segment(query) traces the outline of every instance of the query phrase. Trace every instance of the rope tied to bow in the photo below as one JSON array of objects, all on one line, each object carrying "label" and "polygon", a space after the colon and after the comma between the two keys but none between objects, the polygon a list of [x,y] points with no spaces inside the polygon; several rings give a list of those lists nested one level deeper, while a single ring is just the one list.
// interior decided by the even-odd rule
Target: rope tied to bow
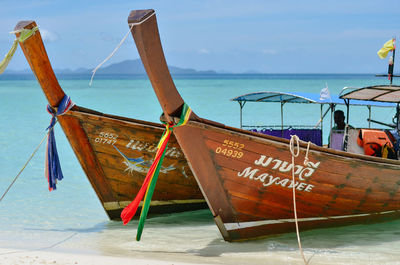
[{"label": "rope tied to bow", "polygon": [[152,196],[154,192],[155,187],[158,177],[160,169],[162,164],[169,139],[175,127],[183,126],[187,123],[192,112],[191,108],[185,103],[184,103],[179,122],[174,125],[167,123],[163,122],[165,126],[165,130],[158,144],[156,153],[155,158],[152,164],[138,193],[133,201],[129,205],[125,207],[121,213],[121,218],[125,226],[131,219],[132,219],[136,212],[143,197],[144,197],[142,208],[139,220],[138,228],[136,238],[137,241],[141,241],[140,240],[147,214],[149,209]]},{"label": "rope tied to bow", "polygon": [[[309,263],[306,259],[302,248],[298,224],[297,209],[296,203],[295,184],[295,173],[294,169],[295,165],[295,158],[299,156],[300,150],[299,137],[296,135],[291,135],[291,137],[289,147],[292,157],[292,176],[293,190],[292,188],[293,196],[293,208],[295,220],[297,238],[298,240],[299,249],[304,262],[306,265]],[[308,160],[308,155],[310,144],[308,141],[308,145],[306,154],[304,162],[305,165],[308,164],[309,158]]]},{"label": "rope tied to bow", "polygon": [[37,25],[36,27],[35,27],[31,29],[22,29],[15,31],[10,32],[11,34],[20,33],[19,37],[15,39],[10,49],[3,60],[0,63],[0,75],[4,72],[12,58],[18,46],[18,43],[22,43],[30,37],[35,34],[35,33],[38,29]]},{"label": "rope tied to bow", "polygon": [[65,95],[61,101],[56,111],[49,105],[47,105],[47,110],[52,117],[49,125],[46,130],[49,130],[47,144],[46,148],[45,163],[45,177],[47,178],[49,186],[49,191],[55,190],[57,182],[63,179],[63,176],[61,168],[58,154],[56,144],[54,132],[54,127],[57,122],[57,116],[63,115],[71,109],[75,105],[72,101],[69,96]]}]

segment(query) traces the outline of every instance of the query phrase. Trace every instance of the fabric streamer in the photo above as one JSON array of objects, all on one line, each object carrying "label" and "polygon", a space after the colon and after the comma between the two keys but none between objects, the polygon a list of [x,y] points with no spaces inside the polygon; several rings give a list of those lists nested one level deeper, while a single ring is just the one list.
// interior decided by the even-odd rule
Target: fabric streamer
[{"label": "fabric streamer", "polygon": [[121,213],[121,218],[125,226],[131,219],[132,219],[136,212],[143,197],[144,197],[143,204],[140,216],[139,221],[136,239],[138,241],[140,241],[144,225],[150,205],[151,199],[153,194],[165,153],[170,136],[173,131],[173,128],[185,125],[188,121],[192,111],[188,105],[184,103],[180,119],[176,125],[172,126],[169,124],[164,123],[166,128],[158,144],[156,153],[155,158],[136,197]]},{"label": "fabric streamer", "polygon": [[54,128],[56,121],[57,116],[63,115],[72,108],[75,104],[71,100],[69,96],[65,95],[59,105],[56,113],[50,105],[47,105],[47,110],[52,117],[49,127],[45,130],[49,130],[46,150],[45,161],[45,175],[48,181],[49,187],[49,192],[56,189],[57,180],[62,180],[63,176],[57,151],[55,137],[54,132]]},{"label": "fabric streamer", "polygon": [[386,58],[389,52],[395,49],[395,39],[393,38],[385,43],[381,49],[377,52],[378,56],[382,59]]},{"label": "fabric streamer", "polygon": [[7,54],[6,54],[4,59],[0,62],[0,74],[2,74],[5,70],[12,58],[18,46],[18,43],[21,42],[21,43],[28,39],[30,37],[38,30],[38,28],[37,26],[31,29],[24,29],[16,31],[10,32],[14,34],[16,33],[20,33],[20,36],[14,40],[14,41],[11,48]]}]

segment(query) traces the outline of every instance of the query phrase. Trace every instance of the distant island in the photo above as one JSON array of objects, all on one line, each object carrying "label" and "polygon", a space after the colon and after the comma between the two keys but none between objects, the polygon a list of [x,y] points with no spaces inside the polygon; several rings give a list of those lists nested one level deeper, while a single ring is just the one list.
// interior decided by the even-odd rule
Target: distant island
[{"label": "distant island", "polygon": [[[174,77],[185,76],[191,76],[195,77],[206,76],[210,78],[219,78],[224,76],[229,77],[236,76],[240,76],[243,78],[249,78],[256,75],[260,78],[266,78],[270,79],[277,78],[289,78],[298,77],[315,79],[316,78],[325,79],[330,76],[346,76],[346,78],[357,78],[374,75],[373,73],[265,73],[254,70],[249,70],[241,73],[225,71],[222,70],[218,71],[213,70],[201,71],[190,68],[184,68],[173,66],[168,66],[171,73]],[[107,78],[111,76],[117,76],[123,78],[129,78],[129,76],[148,76],[140,59],[133,59],[131,60],[127,60],[102,67],[96,72],[96,76]],[[93,69],[83,68],[79,68],[74,70],[68,69],[56,69],[53,69],[59,78],[90,78]],[[25,79],[31,79],[35,77],[30,69],[16,70],[5,69],[4,75],[0,75],[0,79]]]},{"label": "distant island", "polygon": [[[112,64],[108,66],[100,68],[96,73],[96,75],[147,75],[142,62],[139,58],[134,60],[127,60],[117,63]],[[198,74],[202,75],[207,74],[217,74],[217,72],[212,70],[206,71],[198,71],[194,69],[188,68],[183,68],[172,66],[168,66],[171,73],[172,74],[194,75]],[[65,75],[71,74],[76,75],[76,74],[89,75],[91,74],[93,69],[80,68],[75,70],[67,69],[54,69],[55,73]],[[27,69],[18,71],[12,70],[6,70],[4,74],[27,74],[32,73],[30,69]]]}]

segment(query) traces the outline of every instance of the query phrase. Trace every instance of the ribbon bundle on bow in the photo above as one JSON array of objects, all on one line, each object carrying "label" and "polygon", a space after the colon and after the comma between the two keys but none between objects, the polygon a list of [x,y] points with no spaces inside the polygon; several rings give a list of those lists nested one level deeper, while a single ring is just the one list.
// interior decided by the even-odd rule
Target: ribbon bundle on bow
[{"label": "ribbon bundle on bow", "polygon": [[172,126],[169,124],[165,124],[166,128],[158,144],[156,153],[155,158],[136,197],[121,213],[121,218],[125,226],[135,214],[144,195],[143,205],[140,216],[136,239],[138,241],[140,240],[144,225],[150,205],[150,202],[154,191],[158,176],[165,154],[165,153],[170,136],[173,130],[173,128],[185,125],[189,119],[191,112],[192,112],[190,108],[187,104],[184,104],[181,115],[180,120],[176,125]]},{"label": "ribbon bundle on bow", "polygon": [[57,180],[62,180],[63,176],[58,155],[57,151],[55,138],[53,129],[56,123],[56,117],[64,114],[74,106],[74,104],[71,100],[69,96],[65,95],[59,105],[56,113],[50,105],[47,106],[47,110],[52,116],[52,118],[49,127],[45,130],[49,130],[46,150],[45,161],[46,165],[45,166],[45,175],[48,180],[49,186],[49,191],[55,190],[56,186]]}]

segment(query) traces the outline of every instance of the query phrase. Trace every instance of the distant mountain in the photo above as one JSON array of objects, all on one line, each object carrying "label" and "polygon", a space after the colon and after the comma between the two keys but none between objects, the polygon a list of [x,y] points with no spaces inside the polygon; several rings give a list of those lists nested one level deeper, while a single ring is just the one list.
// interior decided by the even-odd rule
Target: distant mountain
[{"label": "distant mountain", "polygon": [[141,60],[138,59],[134,60],[127,60],[117,63],[112,64],[106,67],[99,68],[96,74],[100,74],[98,75],[105,74],[146,74],[145,70],[141,61]]},{"label": "distant mountain", "polygon": [[244,74],[260,74],[262,73],[256,70],[249,70],[244,72],[242,73]]},{"label": "distant mountain", "polygon": [[[102,68],[101,68],[96,72],[99,74],[146,74],[146,72],[143,65],[141,60],[140,59],[137,59],[133,60],[126,60],[119,63],[112,64],[106,67]],[[172,74],[216,74],[216,72],[211,70],[209,71],[198,71],[193,69],[187,68],[183,68],[172,66],[168,66],[171,73]]]},{"label": "distant mountain", "polygon": [[[133,60],[127,60],[109,65],[110,66],[103,67],[97,70],[96,75],[110,75],[114,74],[123,75],[145,75],[146,73],[142,63],[140,59]],[[217,72],[212,70],[206,71],[198,71],[193,69],[187,68],[182,68],[173,66],[169,66],[171,74],[217,74]],[[80,68],[75,70],[65,69],[56,69],[54,70],[56,74],[91,74],[92,69]],[[6,70],[5,73],[12,74],[26,73],[30,73],[30,70],[27,69],[19,71],[11,70]]]}]

